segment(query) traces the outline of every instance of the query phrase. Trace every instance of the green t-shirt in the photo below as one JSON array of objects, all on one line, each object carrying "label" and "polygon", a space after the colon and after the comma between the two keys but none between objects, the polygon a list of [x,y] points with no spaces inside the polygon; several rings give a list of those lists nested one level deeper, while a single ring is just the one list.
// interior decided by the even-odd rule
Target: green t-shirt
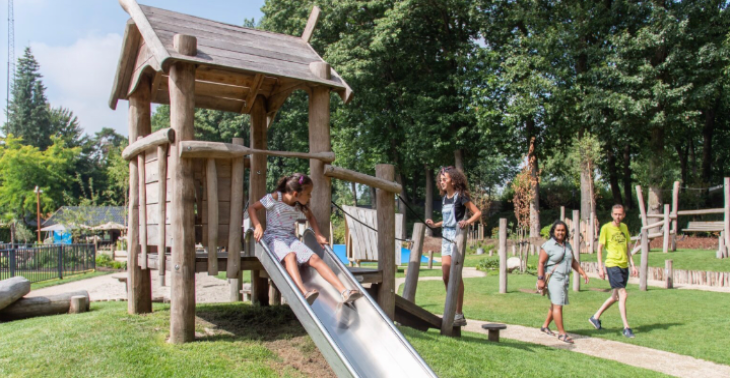
[{"label": "green t-shirt", "polygon": [[612,222],[602,226],[599,237],[599,243],[602,244],[607,252],[605,263],[605,267],[613,267],[628,268],[628,242],[630,239],[630,234],[626,225],[622,222],[618,228]]}]

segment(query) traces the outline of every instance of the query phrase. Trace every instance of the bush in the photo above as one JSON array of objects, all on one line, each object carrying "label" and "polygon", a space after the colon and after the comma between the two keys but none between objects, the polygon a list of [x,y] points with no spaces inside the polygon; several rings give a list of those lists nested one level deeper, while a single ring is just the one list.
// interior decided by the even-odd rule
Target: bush
[{"label": "bush", "polygon": [[495,271],[499,269],[499,261],[498,259],[490,258],[486,258],[481,260],[476,264],[476,269],[480,271],[488,272],[491,271]]},{"label": "bush", "polygon": [[96,267],[103,267],[115,269],[119,269],[126,270],[126,262],[113,261],[109,255],[103,254],[99,254],[96,258]]}]

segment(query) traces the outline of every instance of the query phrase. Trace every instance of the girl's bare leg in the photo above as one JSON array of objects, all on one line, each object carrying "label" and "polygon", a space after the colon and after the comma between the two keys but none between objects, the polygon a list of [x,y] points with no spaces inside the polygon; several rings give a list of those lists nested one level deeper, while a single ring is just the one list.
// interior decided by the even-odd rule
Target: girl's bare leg
[{"label": "girl's bare leg", "polygon": [[286,269],[292,279],[303,295],[306,293],[306,289],[303,284],[297,261],[295,252],[289,252],[283,260]]},{"label": "girl's bare leg", "polygon": [[340,293],[341,293],[345,290],[344,286],[331,269],[318,255],[315,254],[309,259],[308,264],[313,268],[328,282]]}]

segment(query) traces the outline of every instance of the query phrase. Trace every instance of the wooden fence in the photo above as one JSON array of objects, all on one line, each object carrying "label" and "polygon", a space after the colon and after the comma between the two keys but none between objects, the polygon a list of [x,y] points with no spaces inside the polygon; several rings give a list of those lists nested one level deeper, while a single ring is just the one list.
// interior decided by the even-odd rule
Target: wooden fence
[{"label": "wooden fence", "polygon": [[[730,287],[730,272],[719,272],[705,271],[683,270],[673,269],[672,280],[673,284],[701,285],[715,287]],[[665,281],[666,277],[666,273],[665,268],[655,267],[648,267],[648,279],[651,281]],[[597,263],[593,262],[584,262],[580,264],[587,273],[597,273]]]}]

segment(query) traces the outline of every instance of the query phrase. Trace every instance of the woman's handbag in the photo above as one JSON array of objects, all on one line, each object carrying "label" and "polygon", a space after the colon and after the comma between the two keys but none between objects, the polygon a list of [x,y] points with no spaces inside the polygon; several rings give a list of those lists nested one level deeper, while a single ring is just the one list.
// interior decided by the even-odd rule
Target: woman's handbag
[{"label": "woman's handbag", "polygon": [[548,290],[548,285],[550,278],[557,268],[558,266],[562,264],[564,260],[567,253],[567,249],[568,248],[564,247],[564,253],[562,258],[560,262],[556,264],[550,273],[546,274],[544,282],[545,282],[544,288],[539,290],[538,283],[540,281],[536,282],[536,290],[539,295],[544,296],[547,294]]}]

